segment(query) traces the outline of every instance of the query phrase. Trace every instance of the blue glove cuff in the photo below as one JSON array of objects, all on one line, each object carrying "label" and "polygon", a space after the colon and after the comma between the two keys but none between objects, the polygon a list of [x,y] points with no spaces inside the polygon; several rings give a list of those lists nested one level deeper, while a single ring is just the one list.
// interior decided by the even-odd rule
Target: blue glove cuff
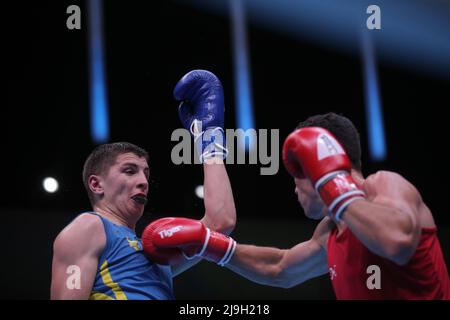
[{"label": "blue glove cuff", "polygon": [[226,147],[226,142],[224,130],[220,127],[210,127],[203,131],[198,130],[198,128],[201,128],[201,122],[197,120],[194,120],[191,126],[191,132],[194,137],[194,141],[199,157],[201,163],[204,163],[206,160],[214,158],[224,159],[228,156],[228,151]]}]

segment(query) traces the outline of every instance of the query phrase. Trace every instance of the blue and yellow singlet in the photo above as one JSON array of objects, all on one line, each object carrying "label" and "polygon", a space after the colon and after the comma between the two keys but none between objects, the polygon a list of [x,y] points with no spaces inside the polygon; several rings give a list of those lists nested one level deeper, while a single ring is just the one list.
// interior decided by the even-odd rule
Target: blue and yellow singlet
[{"label": "blue and yellow singlet", "polygon": [[127,300],[156,299],[161,300],[174,299],[173,292],[172,275],[170,266],[159,265],[152,262],[145,254],[142,249],[141,239],[139,239],[131,228],[114,224],[105,218],[94,212],[87,212],[96,215],[100,217],[103,223],[106,237],[106,245],[100,258],[97,271],[90,298],[94,300]]}]

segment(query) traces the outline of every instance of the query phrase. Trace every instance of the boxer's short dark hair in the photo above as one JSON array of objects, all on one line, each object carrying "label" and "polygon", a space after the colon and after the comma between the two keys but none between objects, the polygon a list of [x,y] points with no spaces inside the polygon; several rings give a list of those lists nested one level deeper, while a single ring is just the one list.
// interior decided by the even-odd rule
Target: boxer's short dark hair
[{"label": "boxer's short dark hair", "polygon": [[299,123],[296,129],[314,126],[323,128],[331,132],[341,144],[346,152],[352,164],[353,168],[361,172],[362,168],[361,157],[361,153],[360,136],[358,131],[352,122],[344,116],[333,113],[329,113],[321,115],[315,115],[308,118],[304,121]]},{"label": "boxer's short dark hair", "polygon": [[117,143],[103,144],[96,147],[87,158],[84,164],[82,173],[83,183],[86,189],[90,201],[93,206],[94,202],[94,196],[89,187],[88,180],[91,175],[99,175],[106,174],[111,166],[115,164],[117,157],[121,154],[128,153],[132,153],[140,157],[144,157],[148,163],[148,153],[143,149],[133,144],[126,142],[115,142]]}]

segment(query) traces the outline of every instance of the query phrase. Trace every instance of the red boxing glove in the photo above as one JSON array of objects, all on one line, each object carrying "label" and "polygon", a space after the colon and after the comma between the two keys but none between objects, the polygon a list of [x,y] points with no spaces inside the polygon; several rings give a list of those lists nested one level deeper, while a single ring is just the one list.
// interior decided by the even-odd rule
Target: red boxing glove
[{"label": "red boxing glove", "polygon": [[338,221],[347,206],[356,199],[364,199],[366,194],[359,188],[350,174],[352,166],[350,161],[343,148],[330,132],[325,129],[317,127],[307,127],[296,130],[287,137],[283,146],[283,161],[286,168],[291,175],[299,179],[308,178],[313,184],[316,190],[324,201],[328,208],[329,213]]},{"label": "red boxing glove", "polygon": [[162,218],[153,222],[146,227],[142,235],[143,250],[155,261],[160,264],[168,264],[172,265],[181,261],[182,256],[191,259],[195,257],[201,257],[214,262],[222,266],[226,264],[231,258],[234,253],[236,247],[236,243],[232,238],[217,232],[212,231],[204,226],[200,221],[186,218]]},{"label": "red boxing glove", "polygon": [[152,236],[155,229],[163,227],[166,224],[171,222],[174,218],[164,218],[155,221],[147,226],[144,231],[141,238],[144,252],[146,252],[155,263],[166,265],[175,265],[181,262],[184,257],[181,251],[177,248],[159,248],[154,245],[152,240]]}]

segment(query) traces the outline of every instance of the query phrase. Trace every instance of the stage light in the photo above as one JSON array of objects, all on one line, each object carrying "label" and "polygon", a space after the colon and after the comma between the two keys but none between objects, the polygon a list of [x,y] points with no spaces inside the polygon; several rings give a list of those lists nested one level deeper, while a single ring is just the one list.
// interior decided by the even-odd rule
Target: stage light
[{"label": "stage light", "polygon": [[[232,34],[234,54],[234,74],[235,86],[237,127],[244,130],[255,129],[254,120],[251,86],[250,65],[248,55],[248,46],[245,15],[244,4],[239,0],[230,0],[230,7],[232,23]],[[249,136],[247,139],[243,136],[239,142],[238,140],[238,146],[242,149],[248,151],[252,150],[255,146],[256,141]]]},{"label": "stage light", "polygon": [[195,188],[195,194],[198,198],[203,199],[204,197],[204,189],[203,185],[200,185]]},{"label": "stage light", "polygon": [[362,56],[364,68],[365,97],[366,103],[366,120],[368,132],[369,151],[372,161],[384,161],[387,156],[382,108],[379,90],[379,86],[376,67],[375,53],[371,36],[367,30],[362,35]]},{"label": "stage light", "polygon": [[109,122],[107,96],[107,90],[105,78],[104,55],[103,31],[102,6],[102,0],[87,0],[88,8],[89,55],[90,61],[90,98],[91,134],[93,142],[97,144],[108,142],[109,137]]},{"label": "stage light", "polygon": [[52,177],[48,177],[43,180],[43,187],[46,192],[50,193],[54,193],[58,190],[59,186],[58,181]]}]

